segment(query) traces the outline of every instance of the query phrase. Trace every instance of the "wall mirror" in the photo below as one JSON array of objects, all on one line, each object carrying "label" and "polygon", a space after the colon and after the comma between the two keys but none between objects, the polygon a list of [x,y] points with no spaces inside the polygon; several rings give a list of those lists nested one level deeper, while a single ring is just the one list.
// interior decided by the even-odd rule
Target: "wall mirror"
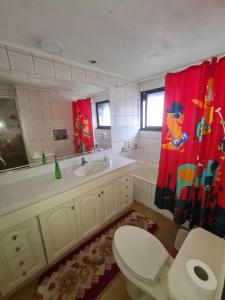
[{"label": "wall mirror", "polygon": [[[55,156],[59,159],[63,159],[74,156],[85,154],[90,151],[98,151],[112,147],[111,146],[110,113],[109,94],[108,89],[102,90],[90,89],[89,85],[87,91],[83,86],[83,92],[78,94],[75,87],[74,92],[68,89],[33,87],[17,85],[6,85],[0,82],[0,172],[15,168],[38,166],[43,163],[43,152],[47,163],[53,161]],[[101,103],[105,103],[103,108],[98,109],[97,102]],[[105,126],[99,126],[99,121],[107,125]]]}]

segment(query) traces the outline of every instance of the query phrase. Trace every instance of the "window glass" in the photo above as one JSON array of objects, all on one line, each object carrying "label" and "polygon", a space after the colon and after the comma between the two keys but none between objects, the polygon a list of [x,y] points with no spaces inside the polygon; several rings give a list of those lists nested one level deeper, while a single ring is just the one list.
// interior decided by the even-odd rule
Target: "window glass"
[{"label": "window glass", "polygon": [[162,126],[163,116],[164,97],[164,92],[160,92],[156,93],[153,93],[148,95],[147,100],[147,127],[152,126]]},{"label": "window glass", "polygon": [[97,122],[98,128],[110,128],[111,123],[110,120],[110,103],[107,99],[106,101],[98,102],[96,104]]},{"label": "window glass", "polygon": [[164,98],[164,88],[159,88],[153,90],[145,91],[141,93],[141,129],[144,130],[157,130],[155,131],[161,130],[163,118]]}]

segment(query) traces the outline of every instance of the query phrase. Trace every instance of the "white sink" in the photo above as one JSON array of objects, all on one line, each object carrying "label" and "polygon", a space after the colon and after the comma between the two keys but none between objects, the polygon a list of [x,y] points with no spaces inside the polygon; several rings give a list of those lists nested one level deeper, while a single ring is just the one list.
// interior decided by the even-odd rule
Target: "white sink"
[{"label": "white sink", "polygon": [[74,175],[79,176],[89,176],[95,174],[96,174],[105,170],[109,168],[107,161],[101,160],[93,160],[95,161],[90,161],[85,164],[84,166],[80,166],[79,168],[74,171]]}]

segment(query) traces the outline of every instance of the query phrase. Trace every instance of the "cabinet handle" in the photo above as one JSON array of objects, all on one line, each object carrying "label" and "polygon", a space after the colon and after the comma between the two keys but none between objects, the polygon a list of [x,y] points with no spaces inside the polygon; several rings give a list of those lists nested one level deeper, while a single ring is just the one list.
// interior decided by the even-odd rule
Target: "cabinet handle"
[{"label": "cabinet handle", "polygon": [[25,270],[22,274],[22,276],[26,276],[27,272]]},{"label": "cabinet handle", "polygon": [[98,194],[98,197],[101,197],[101,194]]},{"label": "cabinet handle", "polygon": [[104,191],[101,191],[101,194],[104,194]]},{"label": "cabinet handle", "polygon": [[13,235],[12,238],[14,240],[16,240],[17,239],[17,235]]},{"label": "cabinet handle", "polygon": [[128,188],[128,186],[125,187]]},{"label": "cabinet handle", "polygon": [[125,196],[128,198],[128,195]]},{"label": "cabinet handle", "polygon": [[71,210],[74,210],[74,206],[73,207],[72,205]]},{"label": "cabinet handle", "polygon": [[20,261],[19,264],[21,266],[23,266],[24,265],[24,261]]},{"label": "cabinet handle", "polygon": [[18,252],[20,251],[20,247],[16,247],[15,251]]},{"label": "cabinet handle", "polygon": [[125,180],[128,181],[128,178]]}]

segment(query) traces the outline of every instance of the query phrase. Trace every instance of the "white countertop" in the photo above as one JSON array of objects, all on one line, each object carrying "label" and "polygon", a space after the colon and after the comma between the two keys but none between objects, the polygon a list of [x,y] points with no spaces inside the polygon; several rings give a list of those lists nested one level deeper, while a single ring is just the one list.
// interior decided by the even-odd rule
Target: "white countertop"
[{"label": "white countertop", "polygon": [[81,157],[72,158],[59,162],[62,175],[62,178],[58,180],[54,179],[54,164],[50,164],[33,168],[2,174],[0,176],[0,216],[4,215],[42,200],[63,192],[93,180],[117,170],[118,169],[129,165],[135,162],[134,160],[128,159],[115,154],[109,150],[104,152],[93,153],[85,156],[86,160],[89,161],[103,158],[105,154],[109,155],[112,162],[112,166],[106,170],[90,176],[75,176],[74,171],[81,166]]}]

